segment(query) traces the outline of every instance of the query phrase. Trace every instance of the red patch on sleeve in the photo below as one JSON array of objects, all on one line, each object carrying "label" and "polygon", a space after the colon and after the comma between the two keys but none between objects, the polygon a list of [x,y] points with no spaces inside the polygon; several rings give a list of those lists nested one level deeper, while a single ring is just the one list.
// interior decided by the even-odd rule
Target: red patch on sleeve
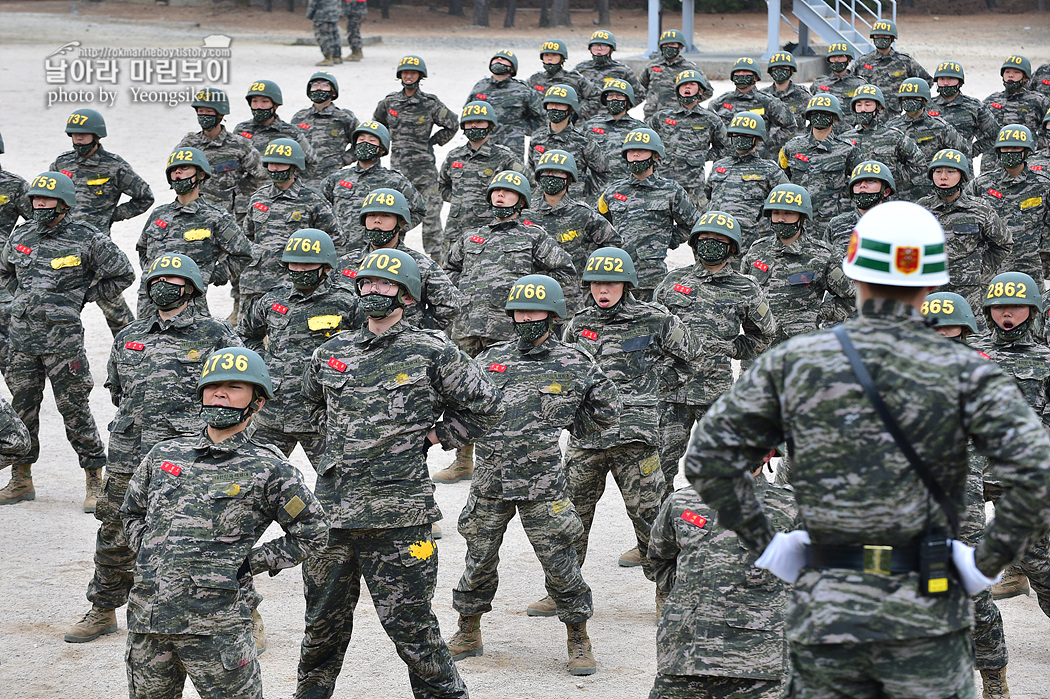
[{"label": "red patch on sleeve", "polygon": [[398,116],[398,112],[397,111],[393,109],[389,109],[388,112],[391,116]]},{"label": "red patch on sleeve", "polygon": [[619,193],[614,193],[613,198],[621,201],[625,201],[627,200],[627,196],[623,194]]},{"label": "red patch on sleeve", "polygon": [[487,95],[480,93],[476,93],[476,97],[481,100],[487,100]]},{"label": "red patch on sleeve", "polygon": [[1036,166],[1029,166],[1029,170],[1030,169],[1034,171],[1041,171],[1044,169],[1043,166],[1039,165],[1034,165]]},{"label": "red patch on sleeve", "polygon": [[27,255],[31,253],[31,248],[28,247],[21,244],[17,244],[15,249],[19,252]]},{"label": "red patch on sleeve", "polygon": [[926,113],[931,116],[940,116],[940,112],[938,111],[937,111],[930,110]]},{"label": "red patch on sleeve", "polygon": [[142,343],[129,341],[125,344],[125,348],[131,350],[140,351],[144,350],[145,345]]},{"label": "red patch on sleeve", "polygon": [[585,329],[581,331],[581,336],[587,339],[592,340],[597,340],[598,336],[596,332],[589,330]]},{"label": "red patch on sleeve", "polygon": [[504,373],[506,370],[506,365],[495,363],[491,363],[488,371],[493,372]]},{"label": "red patch on sleeve", "polygon": [[769,267],[766,263],[756,260],[753,264],[753,266],[761,271],[768,271]]},{"label": "red patch on sleeve", "polygon": [[1004,195],[1000,192],[994,189],[994,188],[990,188],[986,191],[993,196],[999,199],[1002,199]]},{"label": "red patch on sleeve", "polygon": [[669,118],[665,119],[665,123],[669,125],[677,125],[677,120],[676,120]]},{"label": "red patch on sleeve", "polygon": [[1003,105],[999,103],[993,102],[989,104],[991,105],[990,106],[997,109],[1002,109]]},{"label": "red patch on sleeve", "polygon": [[540,153],[544,153],[545,151],[545,147],[541,145],[534,145],[534,150]]},{"label": "red patch on sleeve", "polygon": [[155,225],[160,228],[165,228],[169,225],[168,224],[167,222],[161,219],[158,219],[154,221],[154,225]]},{"label": "red patch on sleeve", "polygon": [[249,139],[253,138],[253,134],[249,132],[243,130],[240,134],[241,136]]},{"label": "red patch on sleeve", "polygon": [[464,164],[461,162],[452,162],[450,167],[460,169],[464,167]]},{"label": "red patch on sleeve", "polygon": [[354,183],[345,180],[341,180],[338,182],[339,186],[349,189],[351,189],[354,185]]},{"label": "red patch on sleeve", "polygon": [[289,308],[276,302],[272,304],[271,309],[283,315],[288,313]]},{"label": "red patch on sleeve", "polygon": [[723,174],[727,172],[727,168],[721,166],[716,168],[716,172]]},{"label": "red patch on sleeve", "polygon": [[528,220],[524,220],[521,222],[525,225],[533,226],[538,225]]},{"label": "red patch on sleeve", "polygon": [[689,510],[685,510],[681,515],[681,519],[691,524],[700,528],[703,528],[708,520],[705,518]]},{"label": "red patch on sleeve", "polygon": [[544,92],[546,91],[546,88],[541,85],[535,85],[534,87],[537,91]]},{"label": "red patch on sleeve", "polygon": [[873,70],[873,66],[870,64],[864,64],[864,68],[869,70]]},{"label": "red patch on sleeve", "polygon": [[598,127],[592,127],[592,132],[603,135],[606,133],[606,130]]},{"label": "red patch on sleeve", "polygon": [[809,162],[809,157],[803,154],[799,153],[795,153],[793,157],[803,162]]},{"label": "red patch on sleeve", "polygon": [[732,103],[725,102],[722,105],[723,108],[731,110],[734,109],[734,105],[730,104]]},{"label": "red patch on sleeve", "polygon": [[680,284],[676,284],[673,286],[673,290],[683,294],[688,295],[691,291],[691,287],[685,286]]},{"label": "red patch on sleeve", "polygon": [[830,87],[823,85],[821,85],[817,88],[823,91],[830,91]]},{"label": "red patch on sleeve", "polygon": [[165,471],[174,476],[179,476],[181,473],[181,467],[178,466],[168,461],[164,461],[161,466],[161,470]]},{"label": "red patch on sleeve", "polygon": [[474,235],[472,236],[468,239],[472,242],[479,244],[484,244],[485,240],[482,236]]},{"label": "red patch on sleeve", "polygon": [[269,208],[268,206],[260,202],[258,202],[253,205],[254,208],[263,212],[267,212]]},{"label": "red patch on sleeve", "polygon": [[1042,84],[1050,86],[1050,79],[1042,79],[1041,82]]},{"label": "red patch on sleeve", "polygon": [[987,354],[982,351],[978,351],[978,354],[982,357],[986,359],[991,360],[991,357]]},{"label": "red patch on sleeve", "polygon": [[340,372],[345,372],[347,368],[346,364],[338,360],[334,357],[331,357],[327,363],[331,367],[335,369]]},{"label": "red patch on sleeve", "polygon": [[342,275],[351,278],[356,278],[357,274],[357,271],[350,269],[344,268],[342,271]]},{"label": "red patch on sleeve", "polygon": [[60,171],[60,172],[68,177],[73,178],[74,174],[70,171],[64,169]]},{"label": "red patch on sleeve", "polygon": [[658,66],[655,66],[651,69],[655,72],[662,72],[662,68]]},{"label": "red patch on sleeve", "polygon": [[308,124],[304,122],[300,122],[297,126],[302,129],[307,130],[312,129],[311,125]]}]

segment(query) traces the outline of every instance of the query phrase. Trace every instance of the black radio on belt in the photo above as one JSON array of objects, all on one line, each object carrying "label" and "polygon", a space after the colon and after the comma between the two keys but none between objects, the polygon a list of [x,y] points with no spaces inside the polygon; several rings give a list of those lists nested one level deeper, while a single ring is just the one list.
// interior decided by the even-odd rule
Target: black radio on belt
[{"label": "black radio on belt", "polygon": [[950,544],[944,535],[930,534],[923,538],[919,546],[919,591],[921,595],[935,597],[948,595],[950,589],[948,572],[951,561]]}]

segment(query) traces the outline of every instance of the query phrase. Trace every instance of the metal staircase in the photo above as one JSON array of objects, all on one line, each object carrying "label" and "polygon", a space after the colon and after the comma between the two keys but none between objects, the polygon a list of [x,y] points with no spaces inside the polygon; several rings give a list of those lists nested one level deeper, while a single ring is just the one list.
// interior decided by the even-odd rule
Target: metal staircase
[{"label": "metal staircase", "polygon": [[[792,13],[798,21],[799,46],[794,52],[797,56],[809,53],[808,46],[811,31],[828,44],[847,41],[855,47],[858,55],[875,50],[869,39],[871,27],[878,19],[887,18],[896,21],[897,4],[895,0],[794,0]],[[769,44],[767,53],[771,54],[779,49],[779,25],[781,18],[794,28],[794,24],[780,13],[780,0],[767,0],[769,11]]]}]

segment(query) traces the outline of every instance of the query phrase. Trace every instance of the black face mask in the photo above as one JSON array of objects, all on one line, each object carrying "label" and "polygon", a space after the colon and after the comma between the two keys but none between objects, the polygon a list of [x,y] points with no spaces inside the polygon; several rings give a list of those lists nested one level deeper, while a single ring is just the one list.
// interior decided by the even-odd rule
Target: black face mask
[{"label": "black face mask", "polygon": [[198,114],[197,119],[198,123],[202,129],[202,130],[207,131],[214,129],[221,122],[221,115],[203,114]]},{"label": "black face mask", "polygon": [[73,150],[81,157],[87,157],[96,146],[96,141],[92,140],[91,142],[84,144],[72,144]]},{"label": "black face mask", "polygon": [[996,334],[1002,340],[1008,342],[1012,342],[1021,338],[1029,331],[1031,323],[1031,315],[1026,320],[1007,331],[1003,329],[994,322],[990,323]]},{"label": "black face mask", "polygon": [[634,174],[641,174],[647,171],[651,166],[652,168],[654,162],[651,156],[643,160],[633,161],[627,161],[627,166],[629,171]]},{"label": "black face mask", "polygon": [[148,295],[153,302],[160,310],[167,311],[175,309],[185,301],[184,296],[185,286],[176,284],[163,280],[157,280],[150,285]]},{"label": "black face mask", "polygon": [[403,79],[401,79],[401,83],[404,88],[410,90],[418,89],[419,85],[419,80],[412,82],[407,82]]},{"label": "black face mask", "polygon": [[383,247],[392,241],[398,232],[398,227],[388,231],[380,229],[366,229],[366,237],[371,244],[376,247]]},{"label": "black face mask", "polygon": [[674,60],[679,54],[681,50],[678,46],[666,45],[660,48],[661,54],[665,60],[670,61]]},{"label": "black face mask", "polygon": [[568,186],[568,179],[551,175],[541,175],[538,177],[539,183],[546,194],[555,195],[565,190]]},{"label": "black face mask", "polygon": [[951,98],[959,94],[961,90],[961,85],[943,86],[938,85],[937,88],[938,93],[943,97],[947,98]]},{"label": "black face mask", "polygon": [[885,50],[889,48],[892,44],[894,40],[893,37],[878,37],[872,39],[872,42],[875,47],[880,50]]},{"label": "black face mask", "polygon": [[867,192],[853,193],[852,198],[858,208],[864,210],[868,210],[872,208],[883,201],[883,192],[877,192],[873,193]]},{"label": "black face mask", "polygon": [[714,266],[722,263],[729,259],[730,251],[730,244],[720,240],[712,238],[701,238],[697,240],[695,250],[696,256],[702,263]]},{"label": "black face mask", "polygon": [[592,54],[592,57],[595,63],[596,67],[604,67],[609,65],[612,63],[612,59],[611,55],[596,55]]},{"label": "black face mask", "polygon": [[793,223],[781,222],[774,222],[770,221],[770,227],[778,239],[785,240],[791,238],[801,230],[801,221]]},{"label": "black face mask", "polygon": [[849,60],[841,61],[837,60],[833,60],[829,58],[827,61],[831,71],[834,73],[841,73],[846,71],[849,64]]},{"label": "black face mask", "polygon": [[544,63],[543,66],[544,71],[546,72],[548,76],[553,76],[562,70],[562,63],[550,64]]},{"label": "black face mask", "polygon": [[473,128],[464,128],[463,132],[469,142],[479,142],[484,140],[489,134],[489,128],[471,127]]},{"label": "black face mask", "polygon": [[733,134],[731,137],[734,150],[735,150],[739,153],[746,153],[750,151],[755,147],[756,137],[753,136]]},{"label": "black face mask", "polygon": [[517,213],[518,209],[517,205],[511,206],[499,206],[494,204],[490,204],[490,208],[494,215],[497,219],[504,220],[512,217]]},{"label": "black face mask", "polygon": [[196,176],[187,178],[170,180],[171,188],[179,195],[184,195],[190,193],[197,185]]},{"label": "black face mask", "polygon": [[1023,149],[1022,151],[1009,152],[999,151],[998,156],[1000,163],[1003,167],[1008,169],[1017,167],[1021,165],[1025,162],[1027,154]]},{"label": "black face mask", "polygon": [[748,73],[741,75],[735,75],[731,76],[731,81],[739,88],[743,88],[754,85],[757,81],[756,76],[752,73]]},{"label": "black face mask", "polygon": [[836,117],[833,113],[816,111],[809,114],[809,119],[812,127],[819,130],[824,129],[831,128],[834,124]]},{"label": "black face mask", "polygon": [[49,224],[57,218],[58,214],[58,209],[56,205],[55,207],[45,208],[33,208],[33,220],[38,223],[45,224]]},{"label": "black face mask", "polygon": [[380,147],[374,144],[365,142],[358,142],[354,147],[354,156],[361,162],[370,162],[376,160],[380,157]]},{"label": "black face mask", "polygon": [[360,309],[370,318],[379,319],[387,317],[400,306],[398,295],[392,296],[386,296],[376,293],[359,297]]},{"label": "black face mask", "polygon": [[276,108],[258,109],[251,109],[253,121],[257,124],[261,125],[268,121],[276,116]]},{"label": "black face mask", "polygon": [[1026,81],[1011,81],[1003,80],[1003,84],[1007,92],[1011,93],[1015,93],[1020,91],[1024,86]]},{"label": "black face mask", "polygon": [[939,197],[946,198],[950,198],[960,191],[963,185],[962,179],[961,181],[950,187],[937,187],[936,192]]},{"label": "black face mask", "polygon": [[904,98],[899,101],[903,110],[903,111],[910,114],[922,111],[924,106],[924,100],[917,98]]},{"label": "black face mask", "polygon": [[267,170],[268,176],[272,182],[277,183],[285,182],[292,178],[293,168],[290,167],[286,169],[277,171],[273,170]]},{"label": "black face mask", "polygon": [[200,412],[200,417],[205,421],[207,425],[216,429],[226,429],[231,428],[240,424],[247,420],[254,412],[254,407],[250,405],[242,409],[226,406],[202,406]]},{"label": "black face mask", "polygon": [[491,62],[489,68],[490,72],[495,75],[506,75],[512,72],[512,67],[503,63]]},{"label": "black face mask", "polygon": [[514,321],[514,328],[519,337],[524,341],[530,343],[534,342],[539,339],[545,334],[549,332],[549,321],[547,318],[535,321],[520,322]]},{"label": "black face mask", "polygon": [[295,288],[301,290],[307,290],[312,289],[320,285],[324,276],[324,266],[311,270],[288,270],[289,279]]},{"label": "black face mask", "polygon": [[561,110],[548,108],[545,110],[548,120],[552,123],[560,123],[568,119],[570,115],[570,110]]},{"label": "black face mask", "polygon": [[685,96],[680,93],[676,92],[676,96],[677,100],[682,107],[688,108],[699,100],[699,93],[689,96]]},{"label": "black face mask", "polygon": [[854,112],[856,122],[861,125],[866,126],[870,125],[874,123],[877,115],[877,111],[872,112]]},{"label": "black face mask", "polygon": [[627,99],[605,99],[605,105],[610,114],[616,115],[621,114],[628,110]]},{"label": "black face mask", "polygon": [[328,101],[334,98],[334,92],[330,90],[310,90],[308,93],[308,97],[313,103],[318,104]]},{"label": "black face mask", "polygon": [[774,67],[769,70],[769,73],[773,81],[777,83],[783,83],[790,80],[792,73],[792,69],[788,67]]}]

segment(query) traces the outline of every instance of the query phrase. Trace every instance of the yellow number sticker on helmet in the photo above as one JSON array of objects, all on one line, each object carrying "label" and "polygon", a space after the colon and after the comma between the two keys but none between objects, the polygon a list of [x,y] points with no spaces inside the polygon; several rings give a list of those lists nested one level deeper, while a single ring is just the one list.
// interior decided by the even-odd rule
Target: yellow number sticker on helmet
[{"label": "yellow number sticker on helmet", "polygon": [[1019,140],[1027,143],[1028,137],[1026,132],[1018,129],[1002,129],[999,134],[998,141],[1015,140]]},{"label": "yellow number sticker on helmet", "polygon": [[758,121],[753,117],[743,114],[738,114],[731,120],[730,128],[741,127],[752,129],[758,129]]},{"label": "yellow number sticker on helmet", "polygon": [[829,53],[839,51],[850,51],[848,44],[844,43],[832,43],[828,48]]},{"label": "yellow number sticker on helmet", "polygon": [[420,61],[418,57],[412,56],[406,56],[401,59],[399,63],[399,67],[407,65],[420,66]]},{"label": "yellow number sticker on helmet", "polygon": [[962,68],[960,64],[953,62],[944,62],[939,64],[936,72],[949,71],[958,72],[962,73]]},{"label": "yellow number sticker on helmet", "polygon": [[266,90],[266,85],[262,82],[255,82],[251,84],[251,85],[248,91],[251,92],[262,92]]},{"label": "yellow number sticker on helmet", "polygon": [[649,133],[632,131],[626,134],[624,144],[637,142],[642,143],[649,143],[651,139]]},{"label": "yellow number sticker on helmet", "polygon": [[398,276],[401,265],[401,260],[386,253],[373,252],[368,255],[362,268],[363,270],[372,269],[377,269],[385,271]]},{"label": "yellow number sticker on helmet", "polygon": [[82,114],[78,112],[74,112],[67,120],[67,124],[79,125],[83,125],[88,119],[88,115]]},{"label": "yellow number sticker on helmet", "polygon": [[506,182],[516,186],[522,186],[523,182],[523,178],[517,173],[509,171],[505,171],[498,174],[491,183],[494,184],[502,182]]},{"label": "yellow number sticker on helmet", "polygon": [[32,187],[35,188],[41,188],[49,190],[54,190],[57,185],[57,180],[54,178],[39,176],[34,181]]},{"label": "yellow number sticker on helmet", "polygon": [[475,104],[467,104],[464,108],[461,114],[462,117],[472,116],[474,115],[487,116],[489,112],[488,111],[487,105]]}]

